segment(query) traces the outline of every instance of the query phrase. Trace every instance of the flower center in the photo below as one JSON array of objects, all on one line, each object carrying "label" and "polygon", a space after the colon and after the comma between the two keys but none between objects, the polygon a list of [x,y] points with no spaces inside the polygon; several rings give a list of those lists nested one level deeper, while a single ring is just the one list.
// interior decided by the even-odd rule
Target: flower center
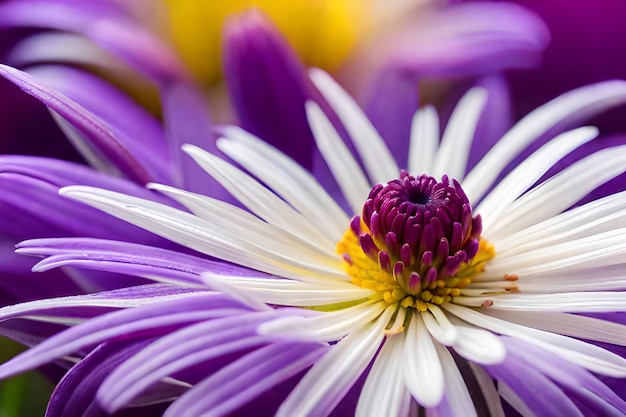
[{"label": "flower center", "polygon": [[444,175],[441,182],[426,175],[414,177],[403,171],[399,179],[375,186],[371,191],[363,207],[362,215],[354,217],[349,227],[336,249],[344,258],[347,272],[356,285],[376,291],[383,300],[390,304],[399,302],[403,307],[426,311],[429,302],[439,305],[462,293],[462,289],[471,283],[473,277],[484,269],[484,264],[495,255],[494,247],[479,236],[482,228],[480,215],[473,217],[469,200],[457,182]]}]

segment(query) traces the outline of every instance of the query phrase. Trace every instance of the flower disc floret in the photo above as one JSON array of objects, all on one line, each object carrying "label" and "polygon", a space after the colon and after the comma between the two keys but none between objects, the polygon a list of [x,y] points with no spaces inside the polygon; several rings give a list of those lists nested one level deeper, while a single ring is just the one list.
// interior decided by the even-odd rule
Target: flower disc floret
[{"label": "flower disc floret", "polygon": [[379,292],[387,303],[400,302],[405,307],[413,307],[425,312],[428,303],[441,304],[461,294],[461,289],[470,284],[473,276],[482,271],[482,265],[494,255],[494,248],[480,237],[482,227],[480,215],[473,217],[470,203],[458,182],[443,175],[441,182],[427,175],[412,176],[403,171],[398,179],[373,187],[363,207],[362,215],[354,217],[349,228],[337,248],[347,264],[347,271],[356,285]]}]

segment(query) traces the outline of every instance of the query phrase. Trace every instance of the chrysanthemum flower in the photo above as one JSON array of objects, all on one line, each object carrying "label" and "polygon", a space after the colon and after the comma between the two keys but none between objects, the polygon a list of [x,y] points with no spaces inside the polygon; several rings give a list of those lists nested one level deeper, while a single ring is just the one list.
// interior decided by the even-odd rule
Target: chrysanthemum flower
[{"label": "chrysanthemum flower", "polygon": [[[61,383],[53,403],[57,408],[97,390],[96,401],[110,413],[135,402],[178,397],[164,415],[225,415],[280,383],[278,415],[326,415],[345,405],[341,399],[358,398],[355,415],[504,415],[504,401],[523,415],[623,415],[626,402],[597,377],[626,378],[626,360],[612,351],[626,345],[624,317],[614,313],[626,311],[626,242],[624,190],[578,205],[593,189],[625,173],[626,147],[618,146],[589,154],[556,173],[551,170],[559,161],[598,135],[594,127],[583,127],[555,136],[507,173],[505,169],[522,150],[555,125],[584,117],[626,100],[626,83],[617,80],[574,90],[535,110],[508,131],[474,168],[466,172],[475,127],[487,97],[482,89],[471,89],[459,102],[440,139],[438,115],[428,106],[416,112],[407,157],[400,166],[354,101],[327,74],[314,69],[312,79],[348,130],[357,159],[318,106],[309,102],[307,111],[318,147],[342,192],[331,196],[310,173],[275,148],[238,128],[224,127],[217,147],[241,167],[190,144],[183,149],[245,207],[240,207],[174,187],[152,183],[149,187],[178,201],[186,210],[94,186],[63,187],[61,195],[91,206],[225,263],[155,248],[94,239],[46,239],[23,242],[17,251],[46,257],[34,269],[71,266],[129,274],[167,283],[97,295],[39,301],[0,309],[2,319],[21,317],[70,324],[77,319],[85,322],[52,337],[0,367],[2,378],[76,352],[81,356],[100,345],[68,373],[68,381],[84,380],[85,392],[73,382]],[[225,354],[239,353],[217,371],[204,362]],[[104,348],[107,365],[100,367],[96,358]],[[123,309],[105,315],[100,309]],[[336,200],[346,201],[347,213]],[[83,409],[71,404],[72,413]]]}]

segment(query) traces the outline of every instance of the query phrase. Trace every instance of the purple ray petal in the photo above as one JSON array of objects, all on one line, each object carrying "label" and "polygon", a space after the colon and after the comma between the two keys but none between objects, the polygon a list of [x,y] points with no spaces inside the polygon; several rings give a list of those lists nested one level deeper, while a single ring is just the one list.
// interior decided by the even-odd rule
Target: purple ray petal
[{"label": "purple ray petal", "polygon": [[165,240],[161,239],[134,226],[103,216],[95,210],[89,208],[64,198],[58,195],[58,187],[43,181],[22,175],[10,173],[0,173],[0,185],[3,191],[0,195],[0,223],[3,227],[3,234],[10,236],[18,240],[28,239],[37,236],[77,236],[90,235],[95,237],[124,239],[132,241],[138,240],[168,246]]},{"label": "purple ray petal", "polygon": [[523,401],[531,411],[538,415],[549,417],[572,416],[582,416],[581,412],[566,394],[562,390],[559,386],[549,379],[533,366],[530,366],[513,355],[508,354],[504,362],[497,365],[493,365],[485,366],[485,368],[492,377],[507,384]]},{"label": "purple ray petal", "polygon": [[561,386],[575,399],[584,403],[600,415],[626,415],[626,402],[590,372],[566,360],[555,354],[523,341],[511,338],[503,338],[508,353],[532,366]]},{"label": "purple ray petal", "polygon": [[54,336],[0,366],[0,378],[5,378],[39,366],[58,358],[116,337],[130,338],[148,334],[160,334],[201,321],[234,314],[241,314],[247,311],[237,301],[217,293],[200,293],[181,295],[175,299],[114,312],[90,320]]},{"label": "purple ray petal", "polygon": [[412,118],[419,105],[418,94],[418,88],[416,79],[400,72],[389,70],[379,74],[377,78],[369,92],[370,98],[365,100],[365,109],[366,113],[378,131],[385,140],[386,144],[400,167],[407,167],[406,155],[409,143]]},{"label": "purple ray petal", "polygon": [[86,2],[79,0],[16,0],[7,1],[0,5],[0,27],[36,27],[70,31],[82,34],[91,39],[105,49],[124,60],[135,69],[163,85],[175,80],[183,79],[188,77],[182,63],[171,49],[146,29],[130,18],[123,8],[113,2],[98,0]]},{"label": "purple ray petal", "polygon": [[113,412],[124,406],[140,393],[166,376],[170,376],[182,370],[191,368],[208,360],[232,353],[249,349],[269,342],[272,338],[258,335],[255,330],[262,322],[276,318],[286,313],[278,309],[266,312],[256,312],[221,318],[192,325],[163,337],[124,363],[110,375],[99,390],[98,397],[107,411]]},{"label": "purple ray petal", "polygon": [[153,181],[167,181],[169,176],[162,171],[162,167],[149,165],[145,166],[131,152],[126,145],[124,140],[115,135],[103,121],[65,96],[42,84],[26,73],[4,65],[0,65],[0,75],[13,82],[24,91],[41,101],[67,121],[80,135],[86,139],[90,147],[97,152],[98,156],[103,157],[131,179],[141,184]]},{"label": "purple ray petal", "polygon": [[168,408],[166,416],[187,415],[200,415],[211,412],[217,415],[229,415],[243,405],[308,367],[326,352],[325,346],[316,344],[292,343],[276,343],[257,350],[232,363],[198,384]]},{"label": "purple ray petal", "polygon": [[241,276],[268,277],[265,274],[222,262],[218,262],[163,249],[124,242],[85,238],[69,239],[38,239],[21,242],[17,247],[17,253],[48,257],[36,265],[32,270],[41,271],[63,266],[75,266],[83,268],[101,270],[145,277],[151,279],[165,279],[169,281],[176,281],[182,284],[203,284],[200,274],[209,271],[215,274],[223,274],[231,276]]},{"label": "purple ray petal", "polygon": [[147,304],[156,303],[195,294],[201,292],[206,293],[206,290],[195,288],[161,284],[144,285],[101,292],[93,294],[81,295],[37,300],[9,306],[0,309],[0,321],[24,317],[30,317],[41,316],[76,319],[89,318],[113,310],[138,307]]},{"label": "purple ray petal", "polygon": [[125,94],[103,80],[84,71],[65,66],[47,65],[29,69],[28,73],[36,79],[66,96],[114,128],[124,139],[128,138],[126,145],[135,154],[148,155],[158,159],[160,164],[169,165],[169,151],[160,122]]},{"label": "purple ray petal", "polygon": [[305,101],[311,98],[305,71],[294,52],[269,21],[258,11],[252,10],[232,20],[226,27],[224,35],[224,63],[226,79],[236,112],[243,128],[260,137],[277,147],[308,169],[312,169],[314,150],[314,140],[307,122],[304,105]]},{"label": "purple ray petal", "polygon": [[215,141],[206,101],[197,86],[190,82],[179,82],[168,85],[161,90],[161,97],[166,134],[171,147],[170,151],[173,156],[173,167],[175,175],[174,183],[187,190],[207,195],[227,201],[234,201],[229,193],[214,179],[203,170],[185,153],[181,150],[181,146],[188,143],[196,145],[212,153],[218,153]]},{"label": "purple ray petal", "polygon": [[101,382],[116,366],[151,342],[151,339],[127,343],[106,343],[97,347],[66,374],[59,383],[52,394],[44,417],[82,417],[100,408],[95,401],[95,394]]}]

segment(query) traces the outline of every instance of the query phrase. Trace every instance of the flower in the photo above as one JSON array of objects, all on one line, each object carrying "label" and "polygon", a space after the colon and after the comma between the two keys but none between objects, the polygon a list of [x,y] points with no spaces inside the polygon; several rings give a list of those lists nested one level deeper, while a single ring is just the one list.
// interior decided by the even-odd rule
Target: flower
[{"label": "flower", "polygon": [[[286,382],[277,415],[327,415],[353,394],[357,397],[356,415],[406,415],[419,406],[428,415],[503,415],[502,399],[522,414],[553,415],[624,414],[626,402],[595,376],[626,377],[626,360],[611,351],[625,345],[623,312],[626,305],[624,262],[626,209],[623,190],[577,206],[590,191],[625,172],[626,154],[624,145],[591,153],[557,173],[549,172],[558,161],[597,136],[599,130],[586,126],[555,136],[507,173],[505,169],[518,153],[555,125],[590,115],[626,100],[626,82],[612,81],[576,89],[535,110],[518,123],[467,173],[467,158],[487,95],[483,89],[471,89],[458,103],[439,142],[438,116],[430,106],[416,112],[404,172],[355,102],[325,73],[314,69],[310,75],[349,133],[359,159],[353,156],[322,110],[312,102],[306,108],[317,144],[344,196],[351,218],[311,174],[278,150],[237,127],[224,127],[217,147],[244,169],[190,144],[183,149],[246,208],[166,185],[152,184],[148,187],[174,199],[188,210],[96,187],[68,186],[60,193],[226,263],[134,244],[82,238],[33,240],[19,244],[18,252],[46,257],[35,269],[73,266],[136,275],[165,283],[79,297],[37,301],[1,309],[0,318],[30,317],[69,324],[78,319],[84,322],[46,340],[0,367],[2,378],[71,354],[101,346],[85,357],[87,372],[72,368],[68,376],[82,378],[105,410],[112,413],[140,398],[170,399],[190,384],[196,384],[171,404],[164,415],[228,414],[271,387]],[[253,348],[215,371],[203,364],[227,340],[227,352]],[[91,356],[120,342],[119,356],[101,369]],[[85,394],[62,383],[56,398]],[[123,309],[106,315],[92,308]],[[153,385],[167,377],[171,386]],[[107,374],[89,377],[96,368]]]}]

